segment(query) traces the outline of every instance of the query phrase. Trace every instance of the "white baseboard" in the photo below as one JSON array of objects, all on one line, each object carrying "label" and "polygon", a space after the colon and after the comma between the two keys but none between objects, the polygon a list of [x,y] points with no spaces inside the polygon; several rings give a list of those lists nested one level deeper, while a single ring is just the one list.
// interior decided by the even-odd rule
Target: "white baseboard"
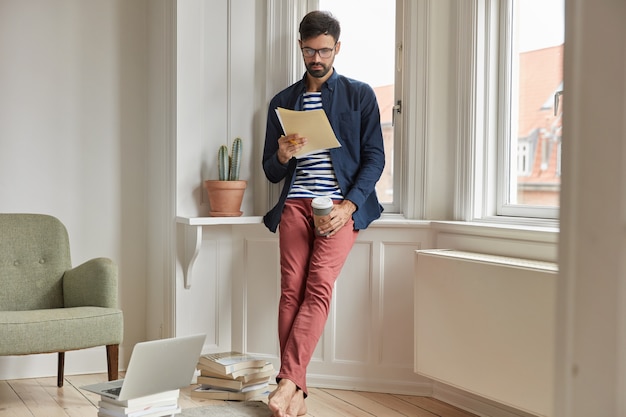
[{"label": "white baseboard", "polygon": [[406,395],[432,396],[432,384],[428,381],[419,382],[395,380],[371,379],[311,374],[307,374],[307,383],[309,387],[351,390],[373,392],[401,394]]},{"label": "white baseboard", "polygon": [[537,417],[537,415],[528,413],[464,391],[437,382],[433,382],[432,387],[432,397],[482,417]]}]

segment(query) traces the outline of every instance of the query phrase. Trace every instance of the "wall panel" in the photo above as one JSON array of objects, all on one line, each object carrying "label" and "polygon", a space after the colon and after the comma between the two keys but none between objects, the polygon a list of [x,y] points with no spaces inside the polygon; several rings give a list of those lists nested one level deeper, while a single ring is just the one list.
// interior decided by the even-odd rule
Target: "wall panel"
[{"label": "wall panel", "polygon": [[372,297],[371,293],[373,275],[371,269],[371,242],[356,242],[336,282],[331,313],[327,327],[331,328],[332,334],[326,333],[332,342],[329,346],[332,350],[326,359],[333,362],[364,363],[368,361],[370,345],[369,340],[371,325]]},{"label": "wall panel", "polygon": [[396,343],[413,332],[413,281],[407,279],[408,266],[406,260],[414,256],[414,251],[421,248],[420,242],[402,242],[384,241],[383,246],[382,259],[383,269],[383,276],[380,282],[381,293],[380,297],[381,301],[379,315],[380,337],[378,341],[380,347],[378,360],[381,366],[404,368],[413,366],[412,343]]},{"label": "wall panel", "polygon": [[246,319],[244,332],[246,352],[269,354],[277,359],[279,351],[277,331],[278,309],[278,303],[280,295],[280,274],[278,240],[274,238],[260,237],[244,237],[244,258],[245,278],[243,292],[244,304],[242,305]]}]

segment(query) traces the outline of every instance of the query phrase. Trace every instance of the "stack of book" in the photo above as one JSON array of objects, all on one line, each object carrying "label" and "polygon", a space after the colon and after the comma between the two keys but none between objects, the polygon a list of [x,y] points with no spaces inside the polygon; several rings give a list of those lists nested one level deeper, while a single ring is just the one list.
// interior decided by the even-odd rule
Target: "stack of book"
[{"label": "stack of book", "polygon": [[245,401],[269,394],[269,382],[274,373],[274,368],[272,363],[260,358],[238,352],[226,352],[224,353],[207,354],[201,356],[197,365],[200,373],[197,379],[199,386],[191,392],[191,398],[202,399]]},{"label": "stack of book", "polygon": [[161,393],[125,400],[115,400],[105,396],[101,396],[99,403],[98,417],[156,417],[173,416],[176,414],[181,413],[181,409],[178,404],[179,394],[179,390],[172,390]]}]

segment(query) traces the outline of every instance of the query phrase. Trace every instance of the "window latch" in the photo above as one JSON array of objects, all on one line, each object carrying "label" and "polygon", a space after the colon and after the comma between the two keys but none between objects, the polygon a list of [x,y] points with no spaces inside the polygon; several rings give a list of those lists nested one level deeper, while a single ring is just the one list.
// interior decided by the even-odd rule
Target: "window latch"
[{"label": "window latch", "polygon": [[395,117],[396,113],[401,114],[401,107],[402,105],[401,100],[397,100],[395,105],[392,108],[392,126],[395,126]]}]

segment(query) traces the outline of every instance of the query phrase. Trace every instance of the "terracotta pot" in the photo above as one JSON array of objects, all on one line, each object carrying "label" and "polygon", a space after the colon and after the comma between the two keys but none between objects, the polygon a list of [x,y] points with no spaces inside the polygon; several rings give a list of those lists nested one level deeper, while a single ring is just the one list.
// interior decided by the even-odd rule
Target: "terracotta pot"
[{"label": "terracotta pot", "polygon": [[237,217],[242,215],[241,206],[245,189],[247,185],[247,181],[243,180],[231,181],[207,180],[203,182],[208,196],[210,208],[209,215],[213,217]]}]

